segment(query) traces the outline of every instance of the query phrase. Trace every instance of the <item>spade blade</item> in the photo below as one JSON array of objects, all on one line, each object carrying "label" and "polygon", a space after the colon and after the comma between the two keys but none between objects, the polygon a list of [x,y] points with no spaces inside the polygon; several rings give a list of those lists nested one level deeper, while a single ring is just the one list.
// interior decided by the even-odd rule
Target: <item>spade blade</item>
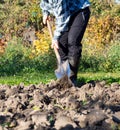
[{"label": "spade blade", "polygon": [[68,60],[66,60],[66,61],[58,65],[58,67],[55,71],[55,76],[56,74],[57,79],[60,79],[66,75],[69,77],[70,77],[70,66]]}]

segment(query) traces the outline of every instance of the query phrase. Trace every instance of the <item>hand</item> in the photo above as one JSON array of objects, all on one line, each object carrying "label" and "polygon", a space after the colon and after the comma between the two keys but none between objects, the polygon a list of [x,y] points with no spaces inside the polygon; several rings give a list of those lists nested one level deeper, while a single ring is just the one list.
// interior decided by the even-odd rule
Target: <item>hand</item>
[{"label": "hand", "polygon": [[55,48],[59,49],[58,42],[58,41],[53,39],[52,41],[51,48],[57,47]]},{"label": "hand", "polygon": [[52,19],[49,17],[51,16],[45,15],[43,17],[43,23],[46,24],[47,24],[47,20],[48,20]]}]

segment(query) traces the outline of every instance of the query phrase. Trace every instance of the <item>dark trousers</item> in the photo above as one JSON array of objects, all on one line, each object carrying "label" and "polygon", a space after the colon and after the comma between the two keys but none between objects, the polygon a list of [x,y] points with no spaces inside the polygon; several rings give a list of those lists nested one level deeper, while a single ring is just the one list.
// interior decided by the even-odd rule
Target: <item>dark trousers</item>
[{"label": "dark trousers", "polygon": [[86,26],[87,26],[90,15],[90,11],[88,7],[84,9],[82,9],[80,10],[73,15],[71,17],[70,21],[68,25],[69,25],[69,30],[65,32],[63,32],[59,40],[59,51],[61,58],[62,62],[63,61],[69,58],[70,57],[74,57],[78,58],[81,57],[82,47],[82,46],[81,42],[85,31],[86,30]]}]

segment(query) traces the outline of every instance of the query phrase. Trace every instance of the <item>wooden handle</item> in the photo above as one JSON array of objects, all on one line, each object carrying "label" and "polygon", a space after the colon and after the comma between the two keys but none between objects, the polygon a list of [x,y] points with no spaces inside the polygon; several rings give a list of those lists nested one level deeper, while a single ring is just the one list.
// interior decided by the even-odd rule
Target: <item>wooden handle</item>
[{"label": "wooden handle", "polygon": [[50,23],[48,19],[47,21],[47,25],[51,39],[52,41],[53,35],[52,28]]},{"label": "wooden handle", "polygon": [[[59,64],[61,64],[61,60],[60,55],[57,48],[54,46],[54,48],[53,46],[54,50],[58,63]],[[49,21],[48,19],[47,21],[47,25],[51,39],[52,41],[53,35],[53,34],[50,22]]]}]

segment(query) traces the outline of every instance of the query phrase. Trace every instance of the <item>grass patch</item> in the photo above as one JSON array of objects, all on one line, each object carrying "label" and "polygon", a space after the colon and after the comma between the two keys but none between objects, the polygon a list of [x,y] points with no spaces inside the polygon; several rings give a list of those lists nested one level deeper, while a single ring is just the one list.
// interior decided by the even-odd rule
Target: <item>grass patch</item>
[{"label": "grass patch", "polygon": [[47,83],[51,81],[53,79],[55,79],[55,77],[53,73],[49,72],[34,72],[30,73],[22,73],[12,76],[1,76],[0,79],[0,83],[3,84],[13,85],[17,84],[17,85],[21,83],[24,83],[25,85],[36,84],[43,83]]},{"label": "grass patch", "polygon": [[[14,85],[16,84],[17,85],[21,83],[24,83],[26,85],[35,84],[44,83],[46,84],[53,80],[56,80],[56,78],[54,74],[54,72],[49,72],[46,71],[42,72],[38,72],[26,73],[22,73],[12,76],[1,76],[0,78],[0,82],[1,84]],[[120,83],[120,72],[111,73],[99,72],[94,73],[92,72],[87,72],[83,73],[79,72],[78,75],[78,81],[81,85],[82,84],[92,81],[99,81],[104,80],[109,83],[116,82]]]},{"label": "grass patch", "polygon": [[84,83],[82,84],[92,81],[100,81],[104,80],[108,83],[111,83],[116,82],[120,83],[120,72],[112,72],[114,73],[110,72],[88,72],[82,73],[84,72],[80,73],[79,71],[78,76],[78,82],[80,83]]}]

